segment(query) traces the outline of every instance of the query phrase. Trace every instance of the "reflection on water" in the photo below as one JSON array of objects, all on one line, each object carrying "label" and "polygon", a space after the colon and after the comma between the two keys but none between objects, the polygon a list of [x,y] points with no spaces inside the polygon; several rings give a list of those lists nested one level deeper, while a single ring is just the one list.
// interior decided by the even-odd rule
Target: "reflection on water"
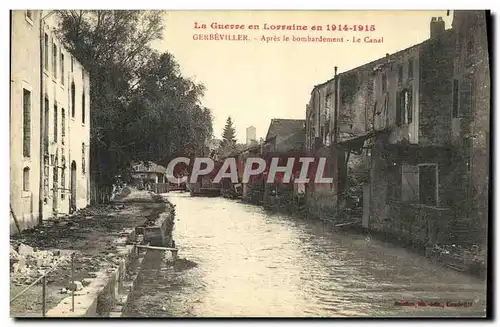
[{"label": "reflection on water", "polygon": [[[126,312],[126,316],[223,317],[291,317],[384,316],[481,316],[485,314],[485,282],[439,266],[420,256],[397,247],[356,234],[347,234],[334,230],[320,222],[300,220],[280,215],[272,215],[257,207],[221,198],[201,198],[173,193],[167,196],[176,206],[177,219],[174,236],[182,261],[172,267],[159,251],[149,251],[144,261],[139,280],[140,286]],[[413,307],[395,306],[396,301],[419,301],[435,301],[474,302],[470,308]]]}]

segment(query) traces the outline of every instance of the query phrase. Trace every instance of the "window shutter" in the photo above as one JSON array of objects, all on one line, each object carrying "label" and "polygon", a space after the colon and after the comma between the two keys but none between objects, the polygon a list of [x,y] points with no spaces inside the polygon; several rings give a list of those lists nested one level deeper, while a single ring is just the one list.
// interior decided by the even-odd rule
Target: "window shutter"
[{"label": "window shutter", "polygon": [[402,200],[410,202],[418,202],[419,198],[419,175],[418,166],[414,166],[406,164],[404,164],[402,168]]},{"label": "window shutter", "polygon": [[413,114],[413,105],[412,94],[412,90],[411,87],[408,91],[408,123],[410,123],[412,122]]},{"label": "window shutter", "polygon": [[396,95],[396,125],[400,126],[401,124],[401,96],[400,92],[397,92]]},{"label": "window shutter", "polygon": [[23,153],[24,157],[30,157],[31,151],[31,92],[23,88]]}]

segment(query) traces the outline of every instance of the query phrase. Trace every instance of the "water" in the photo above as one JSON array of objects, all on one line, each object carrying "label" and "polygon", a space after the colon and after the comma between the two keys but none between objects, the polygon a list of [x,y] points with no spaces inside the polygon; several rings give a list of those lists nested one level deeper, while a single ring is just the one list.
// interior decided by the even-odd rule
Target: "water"
[{"label": "water", "polygon": [[[182,260],[175,267],[169,264],[162,251],[148,251],[140,275],[139,288],[127,310],[125,316],[164,317],[327,317],[360,316],[481,316],[485,314],[486,282],[437,265],[414,253],[364,236],[336,231],[319,221],[307,221],[280,215],[269,214],[259,207],[221,198],[201,198],[179,193],[168,193],[168,199],[176,205],[177,219],[175,223],[174,238]],[[426,302],[437,301],[445,305],[448,301],[473,303],[469,308],[396,306],[395,301],[415,302],[419,300]]]}]

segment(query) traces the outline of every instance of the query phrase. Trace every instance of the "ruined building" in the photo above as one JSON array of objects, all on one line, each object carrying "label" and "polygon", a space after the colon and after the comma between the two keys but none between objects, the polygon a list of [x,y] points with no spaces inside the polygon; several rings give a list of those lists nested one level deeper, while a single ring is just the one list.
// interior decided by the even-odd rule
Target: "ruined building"
[{"label": "ruined building", "polygon": [[328,155],[335,183],[325,190],[309,190],[308,197],[313,206],[322,201],[336,204],[336,210],[347,205],[353,172],[362,184],[362,224],[365,228],[394,235],[401,239],[418,244],[449,243],[483,243],[487,227],[489,163],[489,142],[490,80],[485,12],[476,11],[456,11],[454,16],[452,28],[447,30],[441,17],[433,18],[430,23],[430,38],[426,41],[346,72],[335,75],[333,79],[314,88],[306,112],[306,147],[311,153]]}]

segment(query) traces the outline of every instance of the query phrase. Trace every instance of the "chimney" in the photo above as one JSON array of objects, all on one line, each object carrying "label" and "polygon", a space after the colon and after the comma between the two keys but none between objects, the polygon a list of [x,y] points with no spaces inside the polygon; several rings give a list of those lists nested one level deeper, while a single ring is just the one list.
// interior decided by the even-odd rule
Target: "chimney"
[{"label": "chimney", "polygon": [[337,75],[337,71],[338,67],[336,65],[334,68],[334,74],[335,78]]},{"label": "chimney", "polygon": [[445,31],[445,23],[442,17],[432,17],[430,24],[430,38],[433,38],[439,35]]}]

